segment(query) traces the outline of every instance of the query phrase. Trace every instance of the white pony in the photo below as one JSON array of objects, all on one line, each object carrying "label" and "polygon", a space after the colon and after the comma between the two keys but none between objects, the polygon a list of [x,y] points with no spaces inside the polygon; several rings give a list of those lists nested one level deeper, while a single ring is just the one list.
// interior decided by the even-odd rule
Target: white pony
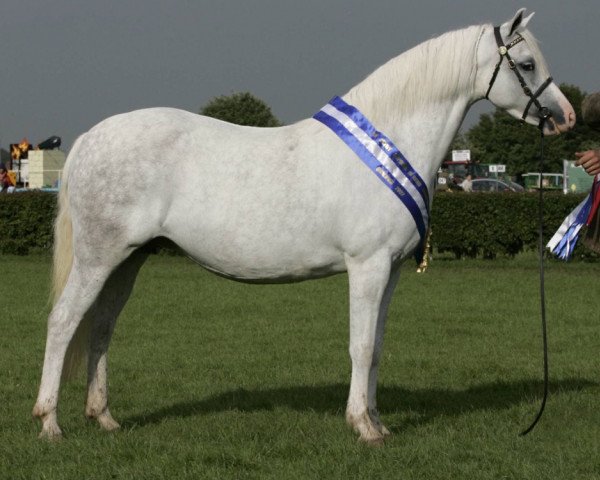
[{"label": "white pony", "polygon": [[[110,117],[77,139],[68,157],[59,198],[59,212],[56,222],[54,272],[55,303],[48,320],[47,342],[39,394],[32,414],[42,419],[41,437],[58,437],[57,406],[62,372],[68,371],[70,353],[85,349],[88,358],[86,416],[97,419],[103,429],[112,430],[119,426],[109,413],[107,394],[107,350],[117,317],[127,300],[146,255],[139,248],[158,237],[170,239],[200,265],[220,275],[244,282],[291,282],[349,272],[351,383],[345,418],[365,442],[379,444],[389,432],[380,421],[376,403],[376,386],[387,308],[399,276],[400,266],[419,246],[420,238],[409,211],[325,125],[311,118],[280,128],[257,128],[238,126],[175,109],[155,108]],[[493,74],[500,57],[493,25],[480,25],[444,34],[392,59],[343,96],[396,144],[429,186],[470,105],[489,94],[490,101],[519,118],[531,103],[506,61]],[[526,26],[531,18],[522,9],[498,30],[506,45],[520,35],[525,40],[510,46],[513,63],[533,92],[549,77],[544,59]],[[553,115],[543,128],[547,135],[569,130],[575,123],[574,110],[555,84],[548,79],[535,107],[527,112],[525,121],[537,125],[542,103]]]}]

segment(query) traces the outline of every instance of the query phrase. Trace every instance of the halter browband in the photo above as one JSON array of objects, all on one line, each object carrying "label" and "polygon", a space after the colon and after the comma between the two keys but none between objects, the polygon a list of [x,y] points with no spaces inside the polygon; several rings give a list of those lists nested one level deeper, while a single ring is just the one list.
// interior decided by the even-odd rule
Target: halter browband
[{"label": "halter browband", "polygon": [[502,39],[499,26],[495,26],[494,33],[500,58],[496,65],[486,93],[485,98],[489,100],[489,94],[497,77],[500,67],[505,57],[506,57],[509,67],[515,74],[524,92],[530,99],[526,106],[521,119],[524,122],[533,103],[538,109],[538,115],[540,119],[539,128],[543,129],[544,124],[552,115],[551,110],[541,105],[538,98],[542,93],[554,80],[550,76],[533,94],[510,55],[507,51],[525,39],[519,34],[506,46]]}]

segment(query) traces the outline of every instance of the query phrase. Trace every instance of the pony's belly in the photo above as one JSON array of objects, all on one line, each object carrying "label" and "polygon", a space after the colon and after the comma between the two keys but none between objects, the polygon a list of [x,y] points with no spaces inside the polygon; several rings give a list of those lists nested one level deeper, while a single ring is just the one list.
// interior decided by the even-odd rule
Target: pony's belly
[{"label": "pony's belly", "polygon": [[[292,283],[321,278],[345,272],[346,270],[345,266],[337,265],[328,265],[319,267],[311,268],[290,269],[286,270],[282,269],[260,269],[256,268],[242,269],[231,269],[231,271],[225,271],[219,268],[196,261],[201,265],[208,270],[220,276],[236,281],[247,283]],[[192,256],[191,259],[197,261]]]},{"label": "pony's belly", "polygon": [[197,251],[193,249],[184,248],[184,250],[192,260],[215,274],[237,281],[252,283],[288,283],[329,276],[346,271],[346,266],[342,254],[329,254],[325,255],[315,252],[309,257],[290,252],[284,257],[273,255],[268,258],[258,254],[241,256],[231,253],[227,255],[216,255],[215,252]]}]

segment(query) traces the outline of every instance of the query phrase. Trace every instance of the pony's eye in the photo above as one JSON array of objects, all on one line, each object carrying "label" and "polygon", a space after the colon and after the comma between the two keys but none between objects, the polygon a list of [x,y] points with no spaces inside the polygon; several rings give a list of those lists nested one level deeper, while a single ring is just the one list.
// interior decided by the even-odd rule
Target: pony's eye
[{"label": "pony's eye", "polygon": [[527,71],[531,71],[535,70],[535,63],[532,61],[527,61],[529,62],[524,62],[519,64],[522,70]]}]

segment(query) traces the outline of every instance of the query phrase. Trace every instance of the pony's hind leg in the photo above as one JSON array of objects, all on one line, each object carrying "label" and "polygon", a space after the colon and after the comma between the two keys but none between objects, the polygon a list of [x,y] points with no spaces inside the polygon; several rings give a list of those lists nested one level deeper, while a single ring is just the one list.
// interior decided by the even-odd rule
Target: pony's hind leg
[{"label": "pony's hind leg", "polygon": [[117,318],[128,299],[133,288],[138,272],[147,257],[146,253],[139,251],[133,254],[126,260],[111,274],[97,300],[89,312],[92,324],[88,362],[87,398],[85,412],[86,416],[91,419],[96,419],[102,428],[109,431],[118,429],[119,425],[112,417],[108,407],[107,352]]},{"label": "pony's hind leg", "polygon": [[388,285],[390,284],[391,260],[386,252],[380,252],[368,259],[346,259],[349,277],[350,297],[350,354],[352,362],[352,372],[350,390],[346,412],[346,420],[360,436],[361,440],[374,445],[382,444],[384,435],[388,431],[379,422],[376,408],[372,411],[370,403],[374,402],[375,396],[374,385],[370,382],[375,381],[379,354],[381,345],[377,346],[376,343],[381,341],[383,334],[383,320],[380,316],[382,301]]},{"label": "pony's hind leg", "polygon": [[57,422],[57,408],[60,385],[67,349],[84,316],[96,299],[102,288],[110,272],[110,268],[105,266],[89,267],[83,267],[78,262],[74,262],[64,289],[58,301],[55,305],[49,317],[45,355],[40,387],[36,403],[32,414],[42,420],[42,430],[39,437],[55,438],[60,437],[62,432]]}]

